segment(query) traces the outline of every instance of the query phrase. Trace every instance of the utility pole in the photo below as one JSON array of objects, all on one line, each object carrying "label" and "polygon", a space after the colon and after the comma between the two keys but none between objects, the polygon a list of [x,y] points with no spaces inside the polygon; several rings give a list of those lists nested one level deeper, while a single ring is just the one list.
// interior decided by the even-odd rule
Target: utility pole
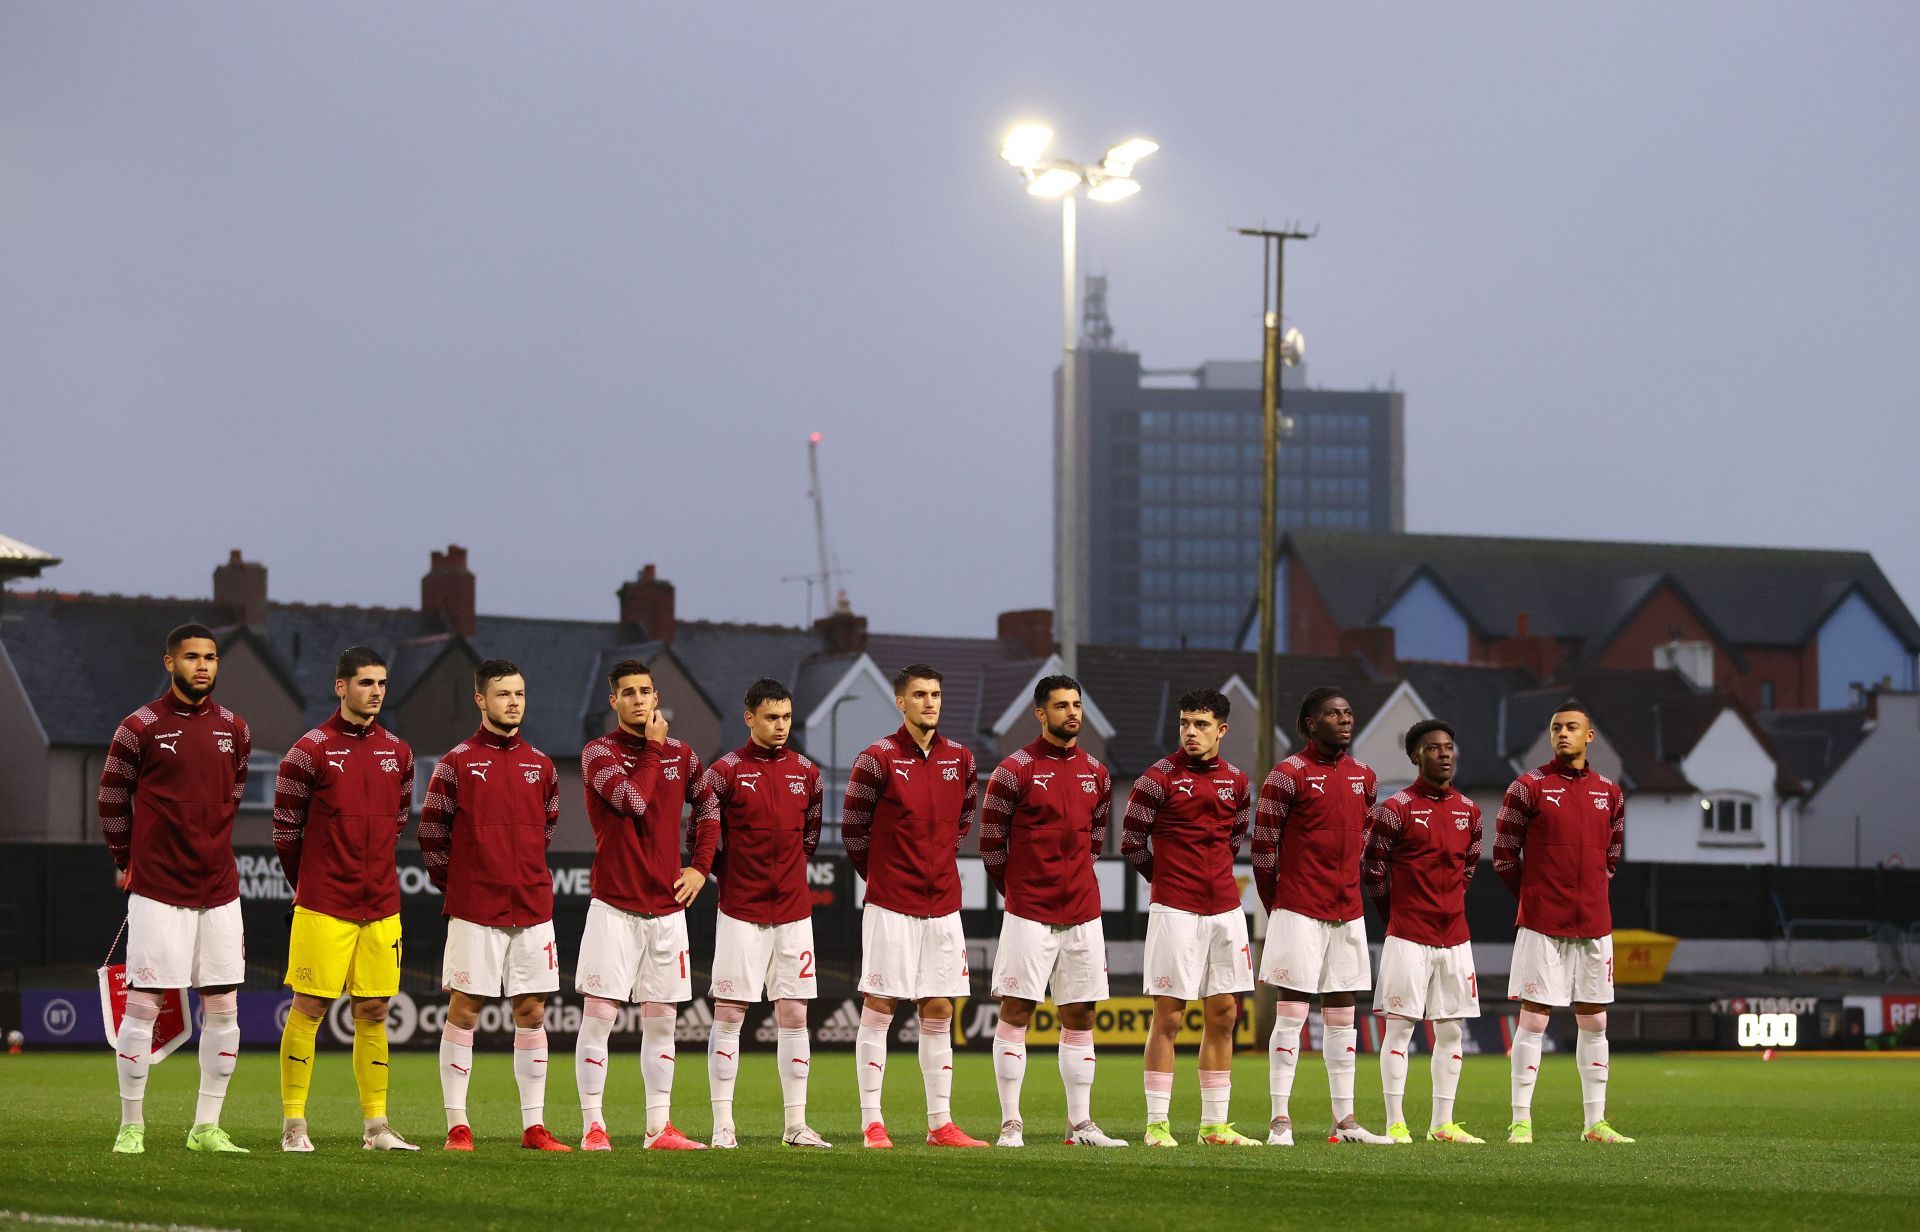
[{"label": "utility pole", "polygon": [[1281,330],[1284,277],[1284,244],[1289,240],[1309,240],[1315,235],[1290,226],[1285,229],[1239,228],[1238,234],[1262,239],[1263,247],[1263,457],[1262,512],[1258,570],[1259,635],[1256,694],[1259,713],[1255,760],[1257,774],[1263,778],[1274,764],[1274,728],[1277,721],[1274,660],[1277,631],[1274,594],[1277,557],[1277,471],[1279,450],[1284,428],[1280,368],[1299,361],[1297,334],[1287,340],[1293,344],[1291,355],[1285,354]]}]

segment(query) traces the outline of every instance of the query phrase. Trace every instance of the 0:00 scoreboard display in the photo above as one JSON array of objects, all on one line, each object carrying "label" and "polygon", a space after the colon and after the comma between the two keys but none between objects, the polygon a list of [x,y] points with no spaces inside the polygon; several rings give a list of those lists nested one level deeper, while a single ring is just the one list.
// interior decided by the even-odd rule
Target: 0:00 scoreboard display
[{"label": "0:00 scoreboard display", "polygon": [[1721,1047],[1742,1050],[1848,1047],[1844,1008],[1838,1000],[1823,1002],[1815,997],[1727,997],[1713,1003],[1716,1038]]}]

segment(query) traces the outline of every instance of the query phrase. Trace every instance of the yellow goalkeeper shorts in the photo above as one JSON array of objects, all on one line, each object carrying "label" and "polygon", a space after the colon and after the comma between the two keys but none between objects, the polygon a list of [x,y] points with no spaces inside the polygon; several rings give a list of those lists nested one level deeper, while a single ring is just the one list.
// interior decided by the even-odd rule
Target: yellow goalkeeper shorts
[{"label": "yellow goalkeeper shorts", "polygon": [[355,997],[390,997],[398,992],[402,950],[401,920],[398,914],[363,924],[298,907],[294,909],[285,984],[296,992],[331,1000],[346,992]]}]

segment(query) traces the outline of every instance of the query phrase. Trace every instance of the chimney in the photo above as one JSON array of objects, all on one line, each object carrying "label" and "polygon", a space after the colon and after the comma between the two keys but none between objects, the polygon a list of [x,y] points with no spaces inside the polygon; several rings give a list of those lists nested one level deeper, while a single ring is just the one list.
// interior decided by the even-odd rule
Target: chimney
[{"label": "chimney", "polygon": [[1529,636],[1530,624],[1530,614],[1523,611],[1515,614],[1515,638],[1524,639]]},{"label": "chimney", "polygon": [[1343,655],[1362,657],[1376,675],[1391,678],[1397,674],[1396,634],[1392,626],[1363,626],[1341,630],[1338,637],[1339,652]]},{"label": "chimney", "polygon": [[438,615],[448,630],[470,638],[476,633],[476,579],[467,564],[467,551],[463,546],[449,545],[445,552],[432,551],[430,570],[421,578],[421,609],[423,614]]},{"label": "chimney", "polygon": [[675,634],[675,589],[672,583],[658,577],[655,564],[649,563],[644,566],[636,579],[623,584],[618,591],[621,623],[642,630],[649,639],[671,645]]},{"label": "chimney", "polygon": [[867,618],[852,612],[845,593],[841,590],[834,611],[814,622],[813,629],[824,637],[826,653],[835,654],[864,652],[867,641]]},{"label": "chimney", "polygon": [[1026,609],[999,613],[997,623],[997,635],[1000,640],[1018,643],[1032,658],[1044,658],[1053,653],[1056,647],[1053,632],[1053,612],[1049,609]]},{"label": "chimney", "polygon": [[244,560],[240,548],[231,549],[229,560],[213,570],[213,598],[215,603],[231,610],[242,624],[256,630],[264,628],[268,617],[268,598],[267,569],[263,564]]}]

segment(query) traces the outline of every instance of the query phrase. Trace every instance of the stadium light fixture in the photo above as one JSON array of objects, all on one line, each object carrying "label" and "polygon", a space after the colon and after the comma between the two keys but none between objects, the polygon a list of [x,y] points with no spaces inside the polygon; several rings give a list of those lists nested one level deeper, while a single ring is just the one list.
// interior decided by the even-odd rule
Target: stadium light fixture
[{"label": "stadium light fixture", "polygon": [[1077,198],[1083,185],[1089,201],[1116,203],[1137,194],[1141,186],[1131,175],[1136,164],[1159,149],[1157,143],[1139,136],[1111,145],[1097,166],[1044,157],[1055,135],[1049,126],[1032,122],[1016,125],[1003,139],[999,156],[1017,171],[1028,195],[1061,201],[1063,284],[1063,352],[1059,420],[1056,434],[1054,543],[1055,627],[1064,669],[1069,675],[1077,671],[1077,648],[1082,636],[1079,483],[1077,344]]}]

